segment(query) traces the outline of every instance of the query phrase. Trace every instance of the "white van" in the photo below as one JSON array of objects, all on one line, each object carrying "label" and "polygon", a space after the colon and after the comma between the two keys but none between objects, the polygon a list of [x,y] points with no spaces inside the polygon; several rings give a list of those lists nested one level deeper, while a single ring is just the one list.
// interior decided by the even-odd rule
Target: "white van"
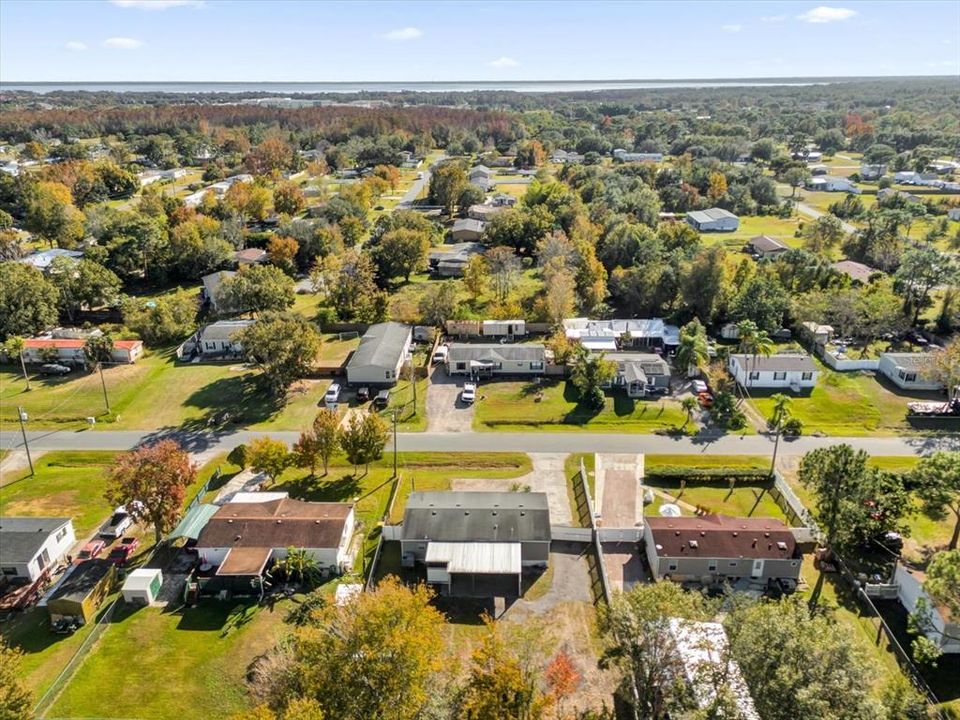
[{"label": "white van", "polygon": [[448,346],[442,345],[438,346],[432,357],[432,364],[441,364],[446,362],[448,355]]}]

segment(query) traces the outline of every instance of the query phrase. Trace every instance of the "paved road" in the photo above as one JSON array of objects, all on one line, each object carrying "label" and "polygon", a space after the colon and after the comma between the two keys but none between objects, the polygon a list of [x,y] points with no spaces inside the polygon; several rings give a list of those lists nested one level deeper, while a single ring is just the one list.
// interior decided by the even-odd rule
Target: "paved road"
[{"label": "paved road", "polygon": [[[402,197],[397,206],[397,210],[404,209],[409,209],[417,199],[423,189],[429,182],[431,175],[430,167],[425,167],[421,172],[423,176],[419,179],[415,180],[411,187]],[[434,165],[448,158],[445,155],[438,158],[433,164]]]},{"label": "paved road", "polygon": [[[450,452],[549,452],[582,453],[587,452],[665,454],[736,454],[763,455],[772,453],[773,439],[763,435],[729,435],[718,437],[676,437],[632,434],[598,434],[572,431],[555,433],[435,432],[398,434],[399,451]],[[266,434],[292,444],[300,435],[295,431],[263,433],[245,430],[222,432],[196,432],[172,430],[136,431],[85,430],[81,431],[28,431],[30,447],[38,450],[125,450],[143,442],[167,437],[175,439],[191,453],[217,450],[224,452],[239,444]],[[960,437],[956,436],[873,438],[807,437],[781,442],[780,455],[796,455],[833,444],[846,443],[878,456],[922,455],[941,450],[960,450]],[[0,433],[0,448],[15,449],[22,446],[20,433],[4,431]]]},{"label": "paved road", "polygon": [[[825,215],[823,212],[807,204],[797,201],[796,206],[799,212],[815,219],[819,218]],[[854,234],[857,230],[857,228],[849,223],[841,220],[841,225],[844,231],[849,234]]]}]

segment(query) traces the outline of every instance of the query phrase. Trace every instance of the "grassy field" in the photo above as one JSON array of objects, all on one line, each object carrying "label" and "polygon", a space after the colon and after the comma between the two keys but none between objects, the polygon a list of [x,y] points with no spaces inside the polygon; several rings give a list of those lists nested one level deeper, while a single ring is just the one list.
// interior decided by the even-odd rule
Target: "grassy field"
[{"label": "grassy field", "polygon": [[734,469],[739,470],[768,470],[770,465],[770,458],[763,456],[735,455],[684,455],[662,454],[647,454],[644,458],[645,471],[649,473],[677,468],[696,470]]},{"label": "grassy field", "polygon": [[[809,394],[796,396],[788,393],[792,398],[791,413],[802,421],[804,434],[821,433],[828,435],[849,436],[898,435],[911,430],[906,418],[906,405],[912,398],[894,392],[872,375],[858,372],[842,373],[830,370],[817,360],[820,376],[816,386]],[[770,417],[773,409],[772,391],[751,390],[751,404],[765,417]]]},{"label": "grassy field", "polygon": [[36,475],[31,478],[26,470],[11,478],[4,478],[4,484],[0,488],[0,516],[67,516],[72,518],[78,540],[95,530],[113,508],[103,497],[106,470],[116,454],[110,452],[50,452],[35,460]]},{"label": "grassy field", "polygon": [[712,514],[718,514],[742,517],[768,517],[784,520],[784,515],[770,494],[769,483],[759,482],[753,483],[739,482],[732,490],[726,483],[706,484],[688,484],[682,488],[679,479],[647,478],[643,483],[654,490],[654,502],[646,507],[645,514],[652,516],[659,515],[659,508],[666,503],[677,503],[685,516],[692,515],[696,509]]},{"label": "grassy field", "polygon": [[793,217],[784,219],[774,216],[742,216],[740,220],[740,224],[736,232],[710,233],[701,233],[702,242],[708,246],[720,244],[730,249],[741,250],[747,240],[759,235],[767,235],[775,238],[792,247],[799,247],[801,243],[799,239],[794,237],[802,218]]},{"label": "grassy field", "polygon": [[121,605],[113,620],[47,714],[53,717],[133,718],[138,717],[189,719],[228,716],[248,706],[245,677],[249,664],[289,631],[283,620],[290,606],[290,601],[283,601],[270,608],[258,608],[250,603],[202,601],[197,607],[168,612],[152,608],[136,609]]},{"label": "grassy field", "polygon": [[[576,389],[568,382],[537,385],[533,383],[511,381],[483,383],[478,390],[479,398],[476,404],[474,428],[480,430],[517,431],[564,431],[587,430],[595,432],[630,432],[647,433],[682,427],[686,417],[678,402],[668,398],[656,400],[632,400],[620,391],[607,397],[604,408],[598,413],[580,406]],[[537,399],[537,389],[543,389],[542,399]]]}]

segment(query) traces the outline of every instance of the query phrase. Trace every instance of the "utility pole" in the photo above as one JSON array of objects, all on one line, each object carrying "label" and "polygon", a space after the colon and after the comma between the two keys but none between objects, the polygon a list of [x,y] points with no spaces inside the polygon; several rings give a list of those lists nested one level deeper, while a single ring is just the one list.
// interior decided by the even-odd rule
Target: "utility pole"
[{"label": "utility pole", "polygon": [[105,400],[106,412],[109,414],[111,411],[108,396],[107,390],[103,373],[103,362],[98,363],[98,368],[101,381],[104,399]]},{"label": "utility pole", "polygon": [[410,372],[413,391],[413,415],[417,416],[417,380],[415,364],[411,357],[410,366]]},{"label": "utility pole", "polygon": [[391,417],[393,425],[393,477],[394,479],[398,477],[398,468],[397,445],[397,433],[398,415],[396,410],[391,411]]},{"label": "utility pole", "polygon": [[18,406],[18,416],[25,449],[30,469],[30,475],[34,476],[35,472],[29,447],[24,424],[28,417],[28,415],[22,407]]}]

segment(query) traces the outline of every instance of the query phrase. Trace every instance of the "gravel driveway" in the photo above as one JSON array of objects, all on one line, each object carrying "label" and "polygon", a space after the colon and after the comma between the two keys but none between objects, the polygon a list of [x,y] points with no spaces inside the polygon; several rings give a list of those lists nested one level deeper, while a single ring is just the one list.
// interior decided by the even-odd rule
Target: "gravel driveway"
[{"label": "gravel driveway", "polygon": [[565,470],[565,463],[568,453],[529,453],[533,467],[531,472],[518,478],[506,479],[453,479],[450,484],[453,491],[507,491],[514,485],[529,486],[532,492],[542,492],[547,493],[551,525],[571,525],[572,515],[567,490],[567,480]]},{"label": "gravel driveway", "polygon": [[427,390],[426,407],[428,422],[428,432],[471,432],[474,410],[472,404],[466,404],[460,401],[459,394],[465,380],[449,376],[443,366],[436,366],[431,375]]}]

